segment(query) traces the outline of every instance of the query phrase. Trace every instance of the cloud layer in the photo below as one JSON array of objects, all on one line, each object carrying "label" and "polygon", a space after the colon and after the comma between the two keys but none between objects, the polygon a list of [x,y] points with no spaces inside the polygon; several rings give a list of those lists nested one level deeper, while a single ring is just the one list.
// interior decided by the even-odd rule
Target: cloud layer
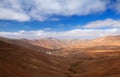
[{"label": "cloud layer", "polygon": [[[48,38],[52,37],[50,38],[66,39],[89,39],[99,37],[113,35],[120,35],[120,20],[114,20],[109,18],[104,20],[99,20],[90,22],[87,24],[82,26],[84,28],[80,29],[78,27],[79,27],[78,25],[77,27],[77,28],[72,29],[73,30],[61,31],[54,31],[50,28],[49,27],[47,28],[43,28],[45,29],[39,30],[29,31],[21,30],[17,32],[0,32],[0,36],[2,37],[13,38],[19,38],[34,39],[44,38]],[[80,28],[81,26],[80,24]]]},{"label": "cloud layer", "polygon": [[120,20],[114,20],[109,18],[104,20],[99,20],[91,22],[83,26],[85,28],[120,28]]},{"label": "cloud layer", "polygon": [[[86,15],[91,14],[98,13],[102,12],[106,10],[108,6],[107,6],[109,2],[109,0],[0,0],[0,19],[5,20],[9,20],[26,21],[30,21],[31,19],[41,21],[49,19],[54,19],[55,16],[64,16],[81,15]],[[118,0],[118,3],[117,1],[115,5],[114,3],[114,7],[118,13],[119,11],[120,13],[120,1]]]},{"label": "cloud layer", "polygon": [[59,32],[53,32],[41,30],[33,31],[26,31],[22,30],[17,32],[0,32],[0,36],[3,37],[11,38],[18,39],[24,38],[29,39],[34,39],[47,38],[51,38],[49,37],[60,39],[91,39],[104,36],[108,36],[113,35],[111,36],[115,35],[119,35],[120,33],[120,29],[106,29],[102,30],[94,29],[85,29],[83,30],[79,29],[76,29],[67,31]]},{"label": "cloud layer", "polygon": [[63,31],[54,31],[50,28],[45,28],[41,30],[28,31],[22,30],[21,30],[17,32],[0,32],[0,36],[2,37],[13,38],[20,39],[18,38],[34,39],[44,38],[48,38],[52,37],[50,38],[66,39],[88,39],[100,37],[105,36],[116,35],[120,35],[120,20],[115,20],[108,18],[109,19],[101,20],[94,21],[87,23],[89,24],[83,25],[83,29],[75,28],[71,30]]}]

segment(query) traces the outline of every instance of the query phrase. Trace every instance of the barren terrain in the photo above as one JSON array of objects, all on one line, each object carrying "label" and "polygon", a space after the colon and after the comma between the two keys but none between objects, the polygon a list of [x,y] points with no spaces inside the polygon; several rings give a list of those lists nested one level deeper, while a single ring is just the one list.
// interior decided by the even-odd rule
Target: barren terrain
[{"label": "barren terrain", "polygon": [[20,39],[14,39],[0,38],[0,77],[120,77],[120,36],[107,36],[109,37],[98,38],[93,40],[89,40],[85,41],[77,40],[77,42],[73,40],[70,40],[66,42],[64,41],[66,40],[49,39],[43,41],[39,40],[27,40],[23,39],[19,40]]}]

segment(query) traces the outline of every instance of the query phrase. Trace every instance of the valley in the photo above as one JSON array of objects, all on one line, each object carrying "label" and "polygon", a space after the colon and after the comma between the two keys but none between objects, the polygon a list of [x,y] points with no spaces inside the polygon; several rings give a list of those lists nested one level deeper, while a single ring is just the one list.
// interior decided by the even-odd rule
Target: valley
[{"label": "valley", "polygon": [[[36,40],[16,39],[10,39],[1,37],[0,40],[0,77],[119,77],[120,75],[120,36],[108,36],[106,37],[99,38],[92,40],[87,40],[85,41],[77,40],[77,42],[73,40],[69,40],[66,42],[65,40],[51,39],[45,39],[45,41],[38,40],[36,44]],[[45,47],[46,45],[46,49]]]}]

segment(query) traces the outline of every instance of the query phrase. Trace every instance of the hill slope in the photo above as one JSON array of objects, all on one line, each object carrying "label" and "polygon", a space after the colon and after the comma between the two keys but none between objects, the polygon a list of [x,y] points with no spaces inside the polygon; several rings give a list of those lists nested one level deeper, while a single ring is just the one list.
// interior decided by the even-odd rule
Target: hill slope
[{"label": "hill slope", "polygon": [[30,49],[37,51],[44,52],[51,52],[52,50],[44,47],[33,45],[28,42],[31,40],[23,39],[11,39],[0,37],[0,40],[14,45],[19,46]]},{"label": "hill slope", "polygon": [[[90,42],[83,45],[91,45],[82,48],[82,47],[67,49],[68,48],[62,49],[57,49],[55,55],[57,56],[47,55],[45,54],[40,51],[40,52],[25,48],[17,46],[14,45],[7,42],[0,41],[0,77],[120,77],[120,53],[119,38],[113,37],[112,35],[112,39],[108,37],[107,36],[107,40],[106,37],[94,40],[90,41],[88,41]],[[112,44],[110,45],[105,43],[107,43],[108,42]],[[115,44],[118,43],[118,45]],[[79,47],[81,45],[80,43]],[[63,57],[58,57],[61,56]],[[100,40],[102,39],[102,41]]]},{"label": "hill slope", "polygon": [[64,63],[63,66],[59,64],[61,60],[54,57],[51,57],[48,55],[38,52],[28,49],[17,46],[1,41],[0,42],[0,77],[41,77],[39,76],[44,77],[65,77],[64,73],[62,72],[62,68],[64,68]]}]

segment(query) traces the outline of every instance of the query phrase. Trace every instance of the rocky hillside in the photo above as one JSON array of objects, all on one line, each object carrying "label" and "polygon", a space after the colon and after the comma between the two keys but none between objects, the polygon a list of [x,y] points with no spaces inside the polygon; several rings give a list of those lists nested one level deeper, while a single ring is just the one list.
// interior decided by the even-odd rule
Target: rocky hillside
[{"label": "rocky hillside", "polygon": [[47,55],[43,53],[34,51],[29,49],[24,48],[17,46],[1,41],[0,42],[0,77],[41,77],[39,76],[46,77],[66,77],[66,74],[63,73],[66,72],[62,70],[64,69],[65,71],[67,67],[66,65],[61,58],[59,58],[57,59],[56,57]]},{"label": "rocky hillside", "polygon": [[0,41],[0,77],[120,77],[120,51],[119,40],[119,36],[110,36],[108,37],[104,37],[89,41],[86,43],[82,43],[78,44],[78,48],[77,46],[68,49],[68,47],[67,47],[63,49],[54,49],[55,52],[51,55],[48,55],[42,52],[45,48],[40,46],[41,50],[41,52],[39,49],[39,52],[34,50],[34,49],[24,47],[24,45],[18,47],[19,43],[16,44],[9,42],[9,38],[7,42],[6,39]]}]

